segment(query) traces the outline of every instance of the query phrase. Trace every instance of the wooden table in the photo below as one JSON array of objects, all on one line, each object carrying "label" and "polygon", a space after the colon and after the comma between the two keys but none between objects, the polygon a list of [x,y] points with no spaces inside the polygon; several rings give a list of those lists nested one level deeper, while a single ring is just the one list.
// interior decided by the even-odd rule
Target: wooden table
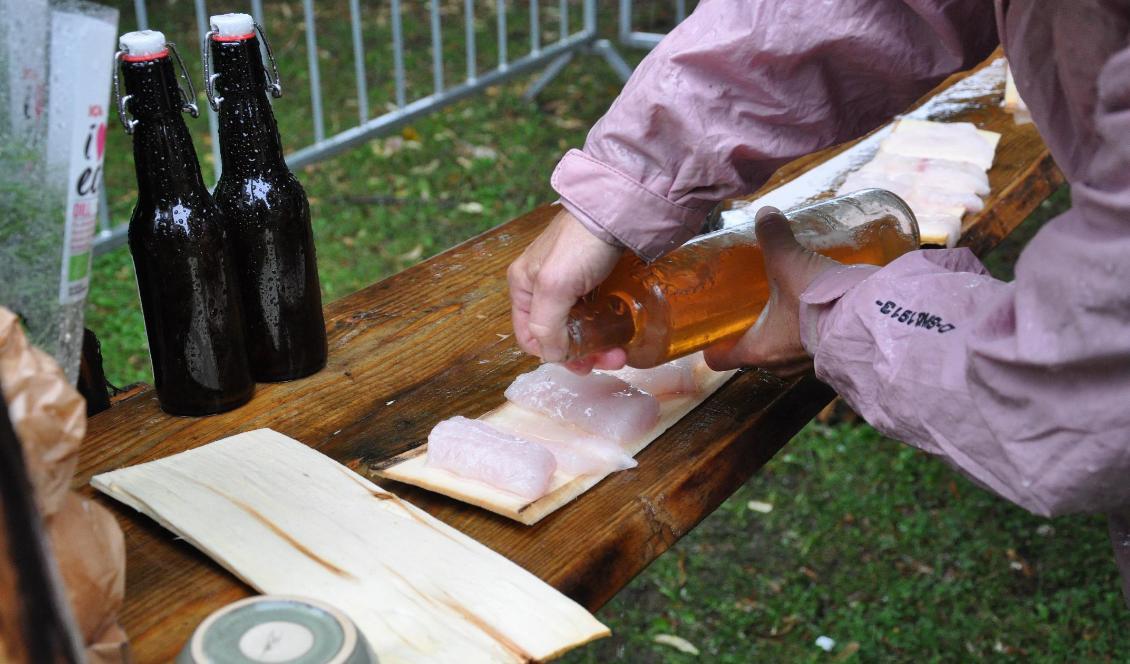
[{"label": "wooden table", "polygon": [[[315,376],[291,383],[260,385],[252,402],[233,412],[201,419],[163,415],[151,390],[132,397],[91,419],[75,484],[91,496],[87,482],[93,474],[170,455],[242,431],[268,426],[303,442],[365,474],[376,463],[421,442],[437,420],[458,414],[477,414],[500,404],[506,384],[536,363],[517,349],[511,334],[505,270],[552,216],[555,208],[546,205],[385,280],[330,304],[326,311],[330,351],[329,365]],[[579,499],[530,528],[478,509],[395,482],[381,484],[520,564],[592,610],[598,608],[740,486],[831,400],[834,392],[810,376],[784,383],[757,372],[744,372],[640,454],[638,468],[613,475]],[[201,620],[212,610],[251,593],[251,589],[153,522],[106,498],[95,498],[118,515],[127,542],[127,590],[122,619],[138,662],[169,661]],[[985,211],[967,220],[962,242],[982,253],[995,245],[1063,181],[1032,125],[1017,127],[992,96],[955,116],[1003,134],[990,178],[993,190]],[[844,145],[785,166],[766,187],[772,188],[843,149]]]}]

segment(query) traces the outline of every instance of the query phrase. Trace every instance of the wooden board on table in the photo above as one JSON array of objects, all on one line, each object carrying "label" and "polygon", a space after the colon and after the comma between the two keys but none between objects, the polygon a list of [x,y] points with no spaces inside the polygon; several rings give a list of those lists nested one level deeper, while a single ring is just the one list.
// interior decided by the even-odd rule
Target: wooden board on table
[{"label": "wooden board on table", "polygon": [[267,428],[231,437],[163,459],[94,476],[93,487],[156,520],[262,593],[314,598],[342,610],[358,626],[382,664],[421,662],[524,662],[546,660],[611,632],[586,610],[507,559],[305,445]]},{"label": "wooden board on table", "polygon": [[[81,489],[93,474],[174,454],[243,431],[269,427],[299,440],[370,478],[373,467],[419,443],[437,420],[457,414],[488,411],[502,403],[499,396],[517,374],[531,370],[537,363],[519,352],[511,337],[505,268],[556,214],[557,206],[543,206],[387,279],[330,304],[326,310],[330,351],[328,367],[312,377],[292,382],[260,385],[250,403],[232,412],[201,418],[172,417],[161,412],[152,390],[126,400],[90,420],[74,484]],[[383,480],[385,487],[524,567],[591,610],[597,608],[738,488],[834,396],[811,376],[783,383],[753,371],[739,374],[639,454],[640,467],[613,475],[533,528],[421,489]],[[177,540],[154,522],[99,495],[96,499],[116,513],[125,533],[127,562],[126,597],[121,617],[137,662],[171,661],[197,624],[215,609],[253,591],[185,542]],[[950,104],[940,119],[972,122],[1001,136],[984,211],[966,217],[961,244],[981,254],[996,245],[1063,181],[1033,125],[1018,126],[999,106],[1002,92],[995,90]],[[781,168],[756,197],[783,186],[840,154],[849,144],[801,158]],[[964,79],[962,73],[941,86]]]},{"label": "wooden board on table", "polygon": [[[559,470],[554,473],[548,493],[540,498],[531,501],[481,482],[464,478],[426,464],[427,443],[422,443],[418,447],[374,466],[373,470],[378,476],[427,489],[488,510],[530,526],[580,496],[610,474],[573,476]],[[696,408],[734,375],[734,371],[716,372],[705,369],[708,375],[701,383],[701,391],[692,395],[677,395],[660,399],[660,417],[658,423],[642,437],[624,445],[625,452],[634,457],[673,425]],[[512,431],[537,431],[538,422],[542,417],[513,404],[504,404],[479,418]]]}]

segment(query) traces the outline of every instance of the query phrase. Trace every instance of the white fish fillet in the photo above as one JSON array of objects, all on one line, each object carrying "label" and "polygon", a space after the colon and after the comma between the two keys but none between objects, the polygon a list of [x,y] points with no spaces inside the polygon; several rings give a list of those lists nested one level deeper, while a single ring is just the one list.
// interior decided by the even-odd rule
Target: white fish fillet
[{"label": "white fish fillet", "polygon": [[620,370],[600,372],[617,377],[635,387],[657,397],[673,394],[692,394],[701,390],[704,372],[709,370],[704,361],[702,352],[698,352],[649,369],[640,369],[632,367],[625,367]]},{"label": "white fish fillet", "polygon": [[637,463],[616,441],[594,436],[574,427],[562,425],[539,414],[529,411],[529,421],[510,422],[498,428],[516,436],[527,439],[547,449],[557,462],[557,470],[569,475],[603,475],[636,467]]},{"label": "white fish fillet", "polygon": [[595,373],[580,377],[559,364],[544,364],[534,371],[518,376],[505,392],[507,399],[519,406],[544,414],[598,436],[622,443],[640,438],[655,426],[659,418],[659,403],[654,397],[611,375]]},{"label": "white fish fillet", "polygon": [[959,238],[962,224],[961,220],[963,209],[957,208],[948,212],[944,211],[916,214],[919,230],[921,244],[941,245],[950,248],[955,246]]},{"label": "white fish fillet", "polygon": [[543,446],[502,431],[482,421],[456,416],[437,424],[428,436],[427,465],[443,469],[463,477],[480,481],[530,500],[536,500],[547,492],[557,464],[554,455]]},{"label": "white fish fillet", "polygon": [[980,132],[971,122],[948,123],[903,119],[898,122],[892,132],[881,144],[880,150],[905,156],[970,162],[987,171],[992,165],[995,154],[996,140],[1000,137],[986,132]]},{"label": "white fish fillet", "polygon": [[859,172],[871,172],[893,175],[897,177],[921,179],[935,188],[955,191],[970,192],[983,196],[990,193],[990,184],[986,172],[977,165],[967,162],[938,159],[911,157],[879,151],[872,160],[860,168]]},{"label": "white fish fillet", "polygon": [[972,192],[964,192],[940,189],[931,186],[922,178],[917,178],[861,170],[850,173],[839,189],[839,193],[847,193],[868,188],[877,188],[889,190],[903,198],[916,213],[929,209],[948,208],[958,206],[971,212],[979,212],[984,206],[982,199]]},{"label": "white fish fillet", "polygon": [[1000,135],[978,130],[972,123],[948,123],[903,119],[896,124],[892,132],[882,143],[874,158],[847,177],[837,192],[841,194],[870,187],[889,190],[902,197],[914,212],[918,223],[922,244],[935,244],[953,248],[960,237],[962,218],[966,212],[978,212],[984,209],[983,196],[991,192],[987,172],[991,166]]}]

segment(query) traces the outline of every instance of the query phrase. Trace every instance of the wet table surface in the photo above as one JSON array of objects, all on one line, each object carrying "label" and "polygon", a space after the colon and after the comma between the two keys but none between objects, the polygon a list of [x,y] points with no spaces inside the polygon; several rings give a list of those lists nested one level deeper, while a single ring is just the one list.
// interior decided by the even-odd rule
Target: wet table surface
[{"label": "wet table surface", "polygon": [[[154,392],[144,390],[91,419],[75,483],[88,496],[96,495],[87,484],[93,474],[171,455],[243,431],[270,426],[373,478],[371,466],[420,442],[438,420],[459,414],[476,414],[497,406],[513,377],[534,367],[535,360],[519,352],[511,335],[505,270],[555,213],[554,206],[543,206],[389,278],[330,304],[326,310],[330,355],[327,368],[312,377],[290,383],[259,385],[252,402],[234,411],[204,418],[171,417],[160,412]],[[417,488],[381,480],[382,485],[525,567],[590,609],[596,610],[745,482],[835,396],[810,375],[784,383],[756,371],[743,372],[641,453],[638,468],[615,474],[532,528]],[[121,620],[130,637],[136,662],[169,661],[207,613],[254,592],[213,562],[147,518],[101,495],[95,497],[120,520],[127,543],[127,589]],[[990,176],[992,190],[984,211],[965,219],[962,243],[980,254],[992,248],[1063,181],[1033,125],[1019,126],[999,108],[1000,92],[991,92],[946,110],[945,119],[970,121],[1003,135]],[[762,191],[777,187],[845,149],[841,146],[796,161],[782,168]]]}]

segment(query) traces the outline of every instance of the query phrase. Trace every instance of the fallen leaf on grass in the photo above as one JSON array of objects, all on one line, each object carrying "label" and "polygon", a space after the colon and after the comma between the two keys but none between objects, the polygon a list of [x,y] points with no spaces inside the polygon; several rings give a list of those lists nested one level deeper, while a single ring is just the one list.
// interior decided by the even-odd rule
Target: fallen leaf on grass
[{"label": "fallen leaf on grass", "polygon": [[1029,562],[1024,558],[1014,549],[1008,548],[1006,551],[1006,558],[1010,561],[1009,564],[1010,569],[1020,572],[1026,577],[1032,577],[1034,574],[1034,570]]},{"label": "fallen leaf on grass", "polygon": [[498,154],[496,150],[487,146],[482,146],[470,145],[468,148],[468,152],[471,158],[476,159],[480,159],[493,161],[498,158]]},{"label": "fallen leaf on grass", "polygon": [[685,639],[676,635],[664,634],[658,634],[653,637],[653,642],[674,648],[681,652],[693,655],[699,655],[700,651],[695,646]]},{"label": "fallen leaf on grass", "polygon": [[579,129],[584,127],[584,122],[576,118],[568,118],[552,117],[550,122],[560,129],[572,130]]},{"label": "fallen leaf on grass", "polygon": [[855,654],[860,650],[860,644],[853,641],[844,646],[840,653],[837,654],[833,661],[837,662],[841,662],[845,661]]},{"label": "fallen leaf on grass", "polygon": [[405,261],[417,261],[422,255],[423,251],[423,247],[421,244],[417,244],[412,250],[398,256],[398,259]]},{"label": "fallen leaf on grass", "polygon": [[735,601],[734,608],[745,613],[749,613],[756,609],[760,608],[761,604],[749,596]]},{"label": "fallen leaf on grass", "polygon": [[752,500],[747,503],[747,508],[758,513],[766,514],[771,513],[774,507],[771,503],[754,500]]},{"label": "fallen leaf on grass", "polygon": [[383,140],[374,140],[370,145],[370,151],[374,156],[387,157],[391,156],[401,151],[405,145],[405,140],[399,136],[393,136]]},{"label": "fallen leaf on grass", "polygon": [[429,175],[433,173],[438,169],[440,162],[437,158],[423,165],[414,167],[409,172],[415,175]]}]

